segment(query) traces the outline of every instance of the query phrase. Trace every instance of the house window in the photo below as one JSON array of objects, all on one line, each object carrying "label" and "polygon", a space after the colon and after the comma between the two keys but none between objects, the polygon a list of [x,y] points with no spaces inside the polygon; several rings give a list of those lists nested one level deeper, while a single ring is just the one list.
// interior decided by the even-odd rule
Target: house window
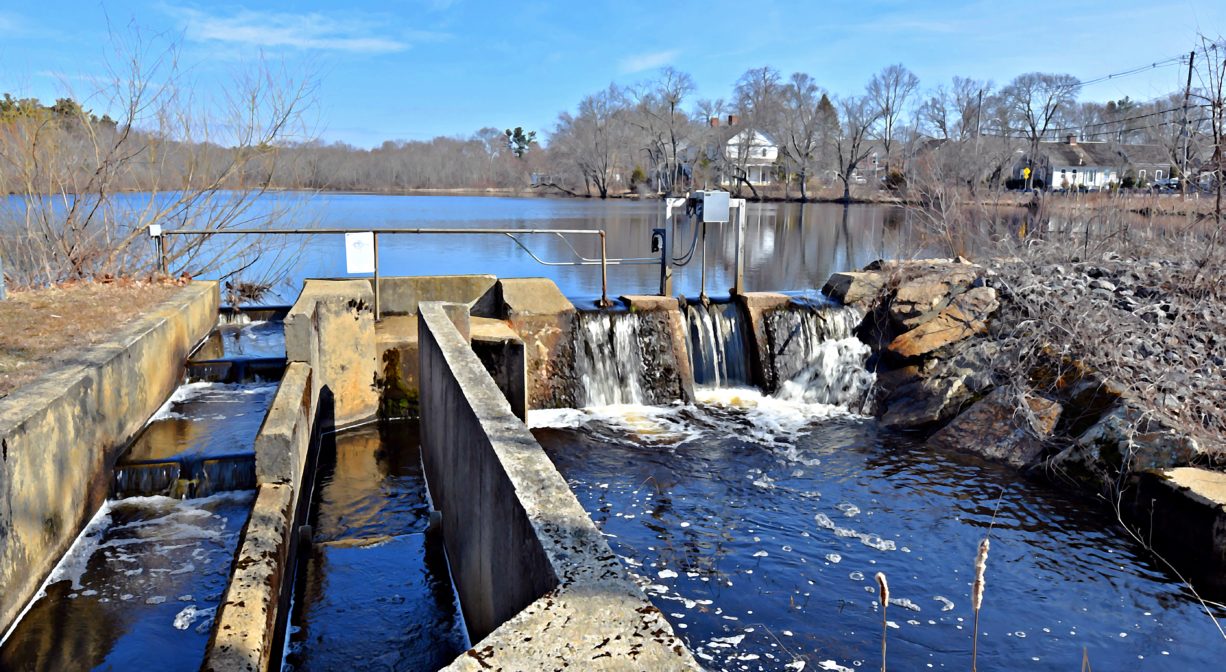
[{"label": "house window", "polygon": [[1159,180],[1163,179],[1164,175],[1163,171],[1161,170],[1155,170],[1155,180]]},{"label": "house window", "polygon": [[1143,169],[1138,171],[1138,176],[1141,181],[1145,180],[1147,175],[1147,171]]}]

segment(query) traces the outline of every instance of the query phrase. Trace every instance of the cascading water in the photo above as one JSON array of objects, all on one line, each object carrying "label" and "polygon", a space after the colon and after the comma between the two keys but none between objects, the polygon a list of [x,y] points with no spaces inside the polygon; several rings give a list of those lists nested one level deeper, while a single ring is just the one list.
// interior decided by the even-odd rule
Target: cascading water
[{"label": "cascading water", "polygon": [[695,384],[719,387],[744,387],[752,384],[748,363],[747,339],[744,334],[739,311],[733,303],[685,304],[686,336]]},{"label": "cascading water", "polygon": [[766,324],[777,397],[791,400],[844,406],[853,410],[861,410],[869,397],[876,376],[864,367],[872,349],[854,335],[854,330],[864,317],[857,309],[824,302],[793,305],[790,309],[774,311],[766,318]]},{"label": "cascading water", "polygon": [[641,345],[639,341],[639,317],[632,313],[611,313],[603,312],[581,312],[577,313],[576,346],[576,364],[580,386],[576,396],[581,406],[599,406],[619,404],[647,404],[642,378],[644,369]]},{"label": "cascading water", "polygon": [[[240,534],[255,498],[248,490],[255,487],[254,440],[278,386],[272,383],[235,384],[190,382],[180,386],[134,440],[113,468],[111,496],[66,554],[21,618],[0,642],[0,669],[145,669],[155,660],[158,670],[197,670],[212,629],[212,618],[222,596]],[[193,354],[218,365],[269,360],[284,356],[280,322],[261,322],[234,329],[222,325]]]}]

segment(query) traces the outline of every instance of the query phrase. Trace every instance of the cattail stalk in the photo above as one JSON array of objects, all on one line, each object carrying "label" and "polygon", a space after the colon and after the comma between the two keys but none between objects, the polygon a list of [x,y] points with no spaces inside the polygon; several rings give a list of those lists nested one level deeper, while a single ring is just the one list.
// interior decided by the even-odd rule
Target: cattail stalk
[{"label": "cattail stalk", "polygon": [[989,539],[985,537],[980,544],[978,553],[974,563],[975,573],[971,596],[974,615],[974,623],[972,653],[972,672],[977,672],[976,662],[977,658],[977,644],[979,616],[982,603],[985,581],[986,562],[990,546]]},{"label": "cattail stalk", "polygon": [[875,576],[879,589],[879,600],[882,611],[882,637],[881,641],[882,655],[882,659],[881,672],[886,672],[887,619],[886,614],[889,601],[889,589],[887,580],[885,574],[881,572],[877,572]]}]

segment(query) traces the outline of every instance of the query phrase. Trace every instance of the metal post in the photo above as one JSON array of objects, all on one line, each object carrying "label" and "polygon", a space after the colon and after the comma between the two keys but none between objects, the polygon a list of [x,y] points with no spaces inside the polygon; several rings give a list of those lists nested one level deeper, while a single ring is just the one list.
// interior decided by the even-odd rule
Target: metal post
[{"label": "metal post", "polygon": [[156,245],[159,258],[159,265],[163,276],[169,275],[168,270],[168,262],[165,243],[165,238],[164,234],[156,236]]},{"label": "metal post", "polygon": [[377,322],[381,316],[380,309],[380,282],[379,267],[378,244],[379,232],[372,232],[373,244],[374,268],[374,317]]},{"label": "metal post", "polygon": [[737,208],[737,214],[735,240],[735,270],[734,283],[732,291],[733,295],[739,295],[743,293],[744,255],[744,243],[746,223],[746,204],[744,200],[741,200]]},{"label": "metal post", "polygon": [[601,278],[602,290],[600,307],[607,307],[611,305],[607,295],[607,266],[606,243],[606,234],[602,229],[599,233],[601,249]]},{"label": "metal post", "polygon": [[700,280],[700,292],[699,299],[705,303],[707,299],[705,292],[706,264],[707,249],[706,240],[707,227],[705,222],[695,222],[695,226],[701,226],[701,244],[702,248]]},{"label": "metal post", "polygon": [[672,286],[671,260],[673,255],[672,243],[673,237],[673,198],[665,199],[664,215],[659,228],[663,235],[663,239],[661,242],[660,261],[659,296],[671,296]]}]

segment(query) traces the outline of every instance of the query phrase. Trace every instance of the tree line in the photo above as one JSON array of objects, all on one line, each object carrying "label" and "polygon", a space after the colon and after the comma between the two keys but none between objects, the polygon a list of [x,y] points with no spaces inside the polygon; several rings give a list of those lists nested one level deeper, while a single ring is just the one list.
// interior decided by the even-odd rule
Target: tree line
[{"label": "tree line", "polygon": [[[753,197],[761,195],[748,173],[753,148],[765,142],[778,148],[770,167],[772,184],[807,201],[814,186],[840,185],[846,198],[873,156],[873,169],[888,185],[901,180],[916,152],[936,141],[954,146],[976,138],[999,138],[1036,152],[1039,142],[1072,135],[1081,140],[1160,145],[1179,166],[1189,145],[1196,158],[1215,157],[1212,117],[1220,113],[1208,81],[1198,81],[1188,102],[1182,90],[1151,100],[1078,101],[1081,81],[1067,73],[1024,73],[999,86],[990,81],[959,77],[923,89],[917,76],[900,63],[875,73],[860,91],[838,95],[826,90],[813,74],[798,72],[786,76],[769,65],[745,70],[726,99],[696,99],[692,76],[667,66],[649,80],[628,85],[612,84],[581,99],[574,110],[563,111],[538,144],[534,132],[486,127],[467,137],[439,137],[424,141],[389,140],[372,149],[286,134],[264,139],[267,146],[217,143],[208,138],[166,137],[165,128],[129,127],[107,116],[97,117],[69,97],[48,105],[7,95],[0,101],[0,120],[10,131],[0,137],[0,161],[7,160],[10,169],[0,172],[0,188],[14,194],[31,187],[17,164],[29,163],[34,146],[14,147],[15,127],[34,119],[48,143],[74,156],[102,137],[123,130],[162,147],[139,161],[129,161],[113,186],[138,190],[154,183],[186,186],[200,177],[199,157],[211,154],[210,165],[242,153],[243,169],[226,172],[227,187],[257,184],[262,188],[396,192],[429,189],[542,189],[604,198],[621,192],[676,193],[696,186],[726,184]],[[264,167],[252,170],[251,153],[276,154]],[[1203,51],[1208,55],[1220,42],[1205,40]]]},{"label": "tree line", "polygon": [[[178,45],[143,42],[137,34],[121,47],[110,77],[81,98],[62,97],[49,104],[5,93],[0,99],[0,191],[11,195],[0,212],[0,246],[8,271],[33,284],[152,267],[141,238],[153,224],[220,230],[248,225],[271,216],[255,200],[269,189],[340,190],[398,193],[424,189],[526,189],[604,198],[625,193],[678,194],[695,187],[727,185],[742,196],[766,196],[751,171],[769,171],[771,195],[809,199],[817,188],[849,200],[856,184],[872,189],[919,183],[949,202],[953,189],[974,192],[1001,186],[1001,168],[1020,150],[1034,156],[1040,142],[1070,135],[1086,141],[1151,144],[1163,148],[1175,166],[1220,176],[1226,112],[1222,58],[1226,41],[1201,37],[1188,87],[1153,100],[1081,101],[1082,81],[1068,73],[1023,73],[1003,84],[961,77],[923,87],[918,77],[900,63],[882,68],[858,92],[829,92],[812,73],[786,75],[769,66],[746,69],[725,98],[699,99],[692,76],[668,66],[641,83],[609,85],[580,99],[574,109],[561,112],[551,128],[540,130],[483,128],[466,137],[440,137],[424,141],[390,140],[370,149],[320,141],[303,119],[316,98],[316,82],[260,61],[238,70],[220,100],[203,100],[178,64]],[[170,268],[198,274],[235,255],[235,247],[199,244],[174,248]],[[144,202],[120,197],[136,190],[151,195]],[[883,179],[866,180],[869,168]],[[86,110],[83,99],[103,112]]]}]

